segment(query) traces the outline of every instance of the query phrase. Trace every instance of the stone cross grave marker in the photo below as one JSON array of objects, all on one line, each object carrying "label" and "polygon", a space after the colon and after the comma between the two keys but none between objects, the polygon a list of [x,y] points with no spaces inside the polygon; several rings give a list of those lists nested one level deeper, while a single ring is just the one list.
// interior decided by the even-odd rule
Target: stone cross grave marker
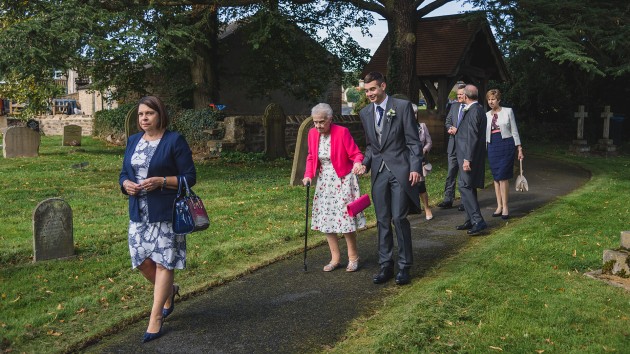
[{"label": "stone cross grave marker", "polygon": [[82,131],[82,127],[77,125],[66,125],[63,129],[63,133],[62,146],[81,146]]},{"label": "stone cross grave marker", "polygon": [[73,229],[73,220],[72,211],[68,203],[59,198],[51,198],[43,201],[38,204],[33,213],[33,226],[34,262],[45,260],[72,257],[74,254]]},{"label": "stone cross grave marker", "polygon": [[263,125],[265,133],[265,156],[269,159],[287,158],[288,156],[286,149],[285,141],[286,117],[280,105],[272,103],[267,106],[263,118]]},{"label": "stone cross grave marker", "polygon": [[612,139],[609,139],[610,127],[610,118],[614,115],[610,110],[610,106],[605,106],[604,111],[600,114],[604,121],[603,124],[603,135],[602,139],[599,139],[596,148],[597,150],[609,153],[615,153],[616,149]]},{"label": "stone cross grave marker", "polygon": [[588,112],[585,112],[585,108],[583,105],[579,105],[578,108],[578,112],[574,112],[574,117],[578,118],[577,133],[577,139],[579,140],[583,140],[584,120],[587,116],[588,118]]},{"label": "stone cross grave marker", "polygon": [[601,117],[604,118],[603,129],[603,139],[609,139],[610,122],[610,118],[614,115],[613,114],[610,110],[610,106],[605,106],[604,110],[605,111],[601,113]]},{"label": "stone cross grave marker", "polygon": [[583,137],[584,127],[584,119],[588,116],[588,112],[585,111],[585,107],[582,105],[578,105],[578,112],[574,112],[574,117],[578,118],[577,125],[577,139],[573,140],[571,147],[570,145],[570,150],[577,153],[582,153],[589,152],[590,148],[587,142]]},{"label": "stone cross grave marker", "polygon": [[5,158],[26,157],[37,157],[40,143],[40,134],[37,132],[27,127],[9,127],[4,134],[3,145],[3,155]]},{"label": "stone cross grave marker", "polygon": [[[306,164],[306,158],[308,154],[308,133],[311,127],[313,127],[313,118],[310,117],[303,121],[298,130],[292,167],[290,183],[291,186],[298,186],[302,185],[302,178],[303,180]],[[316,181],[314,179],[312,183]]]}]

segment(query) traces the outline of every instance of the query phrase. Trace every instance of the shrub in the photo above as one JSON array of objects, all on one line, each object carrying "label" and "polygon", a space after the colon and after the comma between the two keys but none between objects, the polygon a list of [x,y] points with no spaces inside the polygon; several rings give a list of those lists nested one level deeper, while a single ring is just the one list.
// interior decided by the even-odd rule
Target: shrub
[{"label": "shrub", "polygon": [[116,135],[125,134],[125,120],[128,113],[135,105],[134,103],[121,104],[118,108],[98,111],[94,114],[94,136],[104,136],[112,134]]},{"label": "shrub", "polygon": [[352,87],[351,87],[347,90],[346,95],[346,97],[348,102],[358,102],[361,97],[361,93],[363,92],[359,92],[356,88]]},{"label": "shrub", "polygon": [[218,111],[208,108],[199,110],[189,109],[179,111],[172,116],[172,121],[170,129],[177,131],[185,137],[188,143],[192,146],[197,145],[197,146],[205,144],[209,138],[219,139],[223,136],[210,136],[203,131],[219,127],[217,122],[223,120],[224,114]]}]

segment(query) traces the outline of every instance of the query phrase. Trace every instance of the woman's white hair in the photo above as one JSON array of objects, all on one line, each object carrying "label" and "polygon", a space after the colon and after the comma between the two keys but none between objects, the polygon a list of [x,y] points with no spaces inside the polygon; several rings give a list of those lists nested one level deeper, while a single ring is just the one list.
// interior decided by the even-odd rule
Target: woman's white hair
[{"label": "woman's white hair", "polygon": [[333,115],[333,111],[330,105],[326,103],[320,103],[318,104],[312,108],[311,112],[311,116],[319,115],[321,113],[325,113],[328,119],[332,119]]}]

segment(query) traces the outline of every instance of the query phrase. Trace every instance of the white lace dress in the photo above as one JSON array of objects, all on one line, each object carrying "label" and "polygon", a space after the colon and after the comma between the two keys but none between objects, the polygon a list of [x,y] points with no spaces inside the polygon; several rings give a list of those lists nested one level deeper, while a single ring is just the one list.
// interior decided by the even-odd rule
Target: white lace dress
[{"label": "white lace dress", "polygon": [[[186,242],[185,235],[177,235],[173,233],[172,222],[148,222],[148,208],[146,192],[142,192],[139,196],[141,222],[129,221],[128,240],[133,269],[137,267],[148,258],[170,270],[175,269],[184,269],[186,265]],[[138,184],[147,177],[148,167],[160,140],[150,141],[140,139],[131,158],[131,162]]]},{"label": "white lace dress", "polygon": [[351,172],[342,178],[338,177],[333,167],[330,157],[331,144],[330,141],[330,135],[320,135],[318,157],[320,164],[320,168],[313,203],[312,223],[311,228],[325,233],[348,233],[356,231],[357,229],[365,227],[366,221],[363,211],[354,217],[350,217],[347,212],[347,204],[357,199],[361,196],[358,180],[356,175]]}]

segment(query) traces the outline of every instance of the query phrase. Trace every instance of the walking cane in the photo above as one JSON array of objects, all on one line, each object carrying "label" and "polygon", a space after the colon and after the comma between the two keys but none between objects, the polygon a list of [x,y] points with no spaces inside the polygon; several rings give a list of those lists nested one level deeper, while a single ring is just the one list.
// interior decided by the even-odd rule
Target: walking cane
[{"label": "walking cane", "polygon": [[309,202],[309,198],[310,182],[307,182],[306,187],[306,192],[305,223],[305,233],[304,254],[304,271],[307,271],[307,265],[306,261],[307,251],[307,246],[308,226],[308,216]]}]

